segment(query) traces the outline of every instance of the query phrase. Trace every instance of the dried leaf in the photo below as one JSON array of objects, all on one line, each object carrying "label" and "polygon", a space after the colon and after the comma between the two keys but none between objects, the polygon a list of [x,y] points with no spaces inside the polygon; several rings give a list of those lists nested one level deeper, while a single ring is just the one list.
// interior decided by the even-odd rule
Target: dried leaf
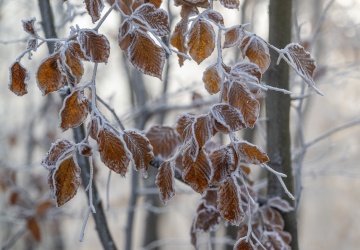
[{"label": "dried leaf", "polygon": [[38,46],[38,40],[35,38],[29,38],[27,46],[27,50],[31,50],[36,51]]},{"label": "dried leaf", "polygon": [[250,243],[246,241],[246,237],[239,239],[235,244],[233,248],[233,250],[253,250],[253,248]]},{"label": "dried leaf", "polygon": [[188,45],[190,56],[199,64],[205,59],[209,57],[212,53],[215,47],[215,33],[212,26],[207,22],[201,19],[200,19],[194,23],[190,31],[188,39]]},{"label": "dried leaf", "polygon": [[20,96],[24,95],[28,93],[27,89],[28,83],[29,78],[30,80],[30,74],[27,69],[22,66],[20,62],[15,62],[10,68],[10,74],[9,89],[14,93],[19,96]]},{"label": "dried leaf", "polygon": [[63,102],[63,105],[60,111],[60,128],[64,131],[65,131],[70,128],[74,128],[80,126],[86,118],[88,114],[89,110],[89,107],[86,99],[84,95],[83,90],[82,91],[78,90],[75,90],[75,91],[66,97]]},{"label": "dried leaf", "polygon": [[175,195],[175,166],[173,161],[169,162],[170,161],[164,161],[160,166],[157,173],[156,178],[155,184],[159,187],[160,191],[159,196],[160,194],[160,198],[164,205],[166,205],[169,200]]},{"label": "dried leaf", "polygon": [[176,129],[179,134],[180,135],[183,142],[186,142],[190,140],[192,136],[192,124],[194,121],[196,116],[195,116],[191,114],[185,113],[180,115],[179,115],[176,122]]},{"label": "dried leaf", "polygon": [[37,221],[34,217],[30,217],[28,218],[27,219],[27,227],[31,234],[33,238],[36,242],[40,242],[41,240],[41,232]]},{"label": "dried leaf", "polygon": [[81,182],[80,173],[81,171],[77,163],[76,159],[74,155],[70,155],[70,156],[64,159],[60,159],[57,164],[57,168],[51,169],[48,176],[48,182],[54,199],[57,207],[61,206],[67,202],[76,195],[78,187],[79,187]]},{"label": "dried leaf", "polygon": [[246,128],[246,125],[243,117],[239,110],[227,104],[222,103],[214,105],[211,109],[211,112],[214,118],[219,124],[223,126],[223,127],[216,126],[216,127],[219,131],[224,133],[235,132],[240,130]]},{"label": "dried leaf", "polygon": [[195,149],[190,151],[190,152],[191,157],[192,155],[194,162],[196,158],[199,151],[205,144],[207,142],[212,138],[215,133],[215,132],[212,125],[212,118],[208,115],[200,115],[195,118],[195,119],[192,125],[192,137],[194,138],[193,143],[194,141],[193,147],[194,145]]},{"label": "dried leaf", "polygon": [[44,60],[39,67],[37,73],[37,84],[43,95],[56,91],[63,87],[66,81],[66,77],[65,76],[60,69],[60,53],[58,52],[56,53],[51,55]]},{"label": "dried leaf", "polygon": [[280,198],[281,197],[273,197],[269,199],[267,203],[268,205],[269,206],[277,209],[282,212],[286,213],[294,210],[294,208],[290,205],[288,201],[285,200]]},{"label": "dried leaf", "polygon": [[84,0],[86,5],[86,10],[87,8],[88,13],[91,17],[92,18],[92,22],[95,23],[98,19],[99,21],[101,14],[102,9],[103,11],[104,5],[104,1],[102,0]]},{"label": "dried leaf", "polygon": [[269,159],[266,153],[259,147],[246,141],[243,141],[239,142],[233,143],[235,149],[239,155],[245,162],[257,165],[267,162]]},{"label": "dried leaf", "polygon": [[242,79],[247,81],[248,82],[253,82],[257,84],[259,84],[261,80],[262,74],[260,69],[258,65],[250,62],[243,62],[235,64],[231,69],[230,73],[233,77]]},{"label": "dried leaf", "polygon": [[34,16],[34,18],[27,20],[22,20],[22,23],[24,31],[33,36],[36,36],[37,34],[37,32],[34,24],[35,24],[36,19]]},{"label": "dried leaf", "polygon": [[131,44],[133,36],[131,32],[131,25],[129,20],[127,18],[121,25],[119,29],[119,33],[118,38],[120,48],[124,51],[127,51],[128,49]]},{"label": "dried leaf", "polygon": [[48,210],[55,205],[53,201],[51,200],[44,200],[37,203],[36,207],[35,211],[36,209],[36,214],[40,216],[41,216],[45,215]]},{"label": "dried leaf", "polygon": [[150,3],[145,3],[147,4],[143,4],[138,8],[136,9],[132,15],[132,18],[136,19],[136,21],[139,21],[143,26],[147,28],[149,27],[152,29],[152,33],[153,33],[158,36],[165,36],[169,34],[170,32],[169,19],[166,11],[161,9],[157,9],[155,6]]},{"label": "dried leaf", "polygon": [[202,202],[202,204],[206,207],[212,207],[216,208],[217,194],[217,190],[213,189],[210,189],[206,190],[202,197],[203,204]]},{"label": "dried leaf", "polygon": [[[72,84],[72,86],[74,86],[78,83],[79,83],[84,73],[84,69],[83,64],[80,59],[85,59],[85,58],[78,42],[76,41],[71,41],[67,43],[67,47],[65,51],[64,52],[64,56],[65,60],[63,61],[64,67],[66,70],[67,77],[68,83]],[[73,77],[73,80],[69,79]]]},{"label": "dried leaf", "polygon": [[270,207],[264,207],[261,209],[264,220],[264,224],[265,223],[270,226],[270,227],[280,229],[278,230],[283,230],[285,225],[285,223],[279,211],[276,210]]},{"label": "dried leaf", "polygon": [[93,155],[92,149],[90,145],[82,144],[81,144],[78,146],[78,150],[81,155],[89,157]]},{"label": "dried leaf", "polygon": [[58,139],[56,142],[51,145],[50,149],[45,156],[41,162],[42,166],[48,170],[52,170],[52,169],[56,168],[56,165],[59,160],[62,159],[71,154],[75,151],[75,144],[65,139]]},{"label": "dried leaf", "polygon": [[225,7],[229,9],[238,9],[240,4],[240,1],[238,0],[220,0],[220,3]]},{"label": "dried leaf", "polygon": [[181,5],[185,6],[186,5],[188,6],[199,7],[207,9],[210,7],[210,4],[208,0],[175,0],[175,6],[179,6]]},{"label": "dried leaf", "polygon": [[81,30],[79,33],[78,37],[78,41],[80,45],[81,49],[84,54],[85,58],[90,61],[96,63],[107,63],[110,52],[110,44],[108,40],[104,35],[100,34],[93,30]]},{"label": "dried leaf", "polygon": [[123,134],[123,140],[125,141],[127,148],[130,152],[132,156],[130,159],[132,163],[133,163],[136,170],[138,171],[140,170],[146,179],[147,175],[148,166],[150,162],[154,156],[153,151],[153,149],[148,139],[144,136],[138,132],[133,130],[126,130]]},{"label": "dried leaf", "polygon": [[203,74],[203,78],[202,79],[205,84],[205,88],[209,93],[210,94],[214,94],[219,93],[222,82],[222,72],[218,66],[218,64],[213,64],[208,67],[205,70]]},{"label": "dried leaf", "polygon": [[236,153],[232,147],[228,146],[223,146],[211,152],[209,156],[210,160],[212,163],[214,173],[210,185],[219,185],[219,183],[223,181],[229,177],[236,170],[237,166],[237,160]]},{"label": "dried leaf", "polygon": [[191,16],[198,15],[199,13],[199,11],[197,7],[196,6],[186,5],[182,5],[181,8],[180,15],[183,21],[188,20],[189,17]]},{"label": "dried leaf", "polygon": [[204,14],[203,16],[209,20],[210,20],[216,24],[218,24],[222,26],[224,26],[224,19],[222,15],[218,12],[213,10],[207,10]]},{"label": "dried leaf", "polygon": [[162,0],[145,0],[145,3],[149,3],[154,5],[156,8],[160,8],[161,4],[162,4]]},{"label": "dried leaf", "polygon": [[244,37],[245,35],[244,27],[241,25],[238,25],[234,26],[225,32],[225,39],[224,43],[223,48],[228,48],[239,45]]},{"label": "dried leaf", "polygon": [[228,96],[228,100],[229,104],[239,110],[242,116],[244,124],[248,127],[254,127],[255,122],[258,118],[260,111],[260,105],[253,94],[249,90],[243,82],[239,81],[237,82],[233,82],[229,89]]},{"label": "dried leaf", "polygon": [[193,230],[196,232],[213,232],[217,230],[222,219],[220,214],[216,209],[215,207],[204,207],[203,205],[202,209],[198,210],[194,218],[193,223]]},{"label": "dried leaf", "polygon": [[[179,52],[186,54],[188,53],[188,49],[186,45],[186,37],[185,35],[187,31],[187,23],[188,23],[186,19],[182,19],[175,27],[174,31],[170,39],[170,44],[176,48],[177,48]],[[179,66],[183,66],[184,62],[186,59],[187,58],[179,54],[178,55]]]},{"label": "dried leaf", "polygon": [[156,125],[151,127],[149,131],[146,133],[146,137],[148,138],[150,142],[153,147],[153,151],[155,156],[159,156],[165,158],[167,158],[171,156],[174,152],[181,141],[180,137],[177,131],[173,128],[168,126]]},{"label": "dried leaf", "polygon": [[120,135],[117,134],[112,128],[105,124],[99,131],[97,139],[98,145],[98,150],[100,154],[100,158],[103,163],[110,169],[123,176],[125,176],[128,170],[128,166],[130,162],[130,156],[128,155],[126,147],[124,142],[120,139]]},{"label": "dried leaf", "polygon": [[127,56],[136,69],[140,71],[141,73],[156,77],[162,80],[162,73],[165,61],[166,55],[165,50],[161,47],[156,44],[147,34],[138,30],[133,33],[132,41],[127,51]]},{"label": "dried leaf", "polygon": [[20,196],[18,191],[14,190],[12,190],[9,196],[9,204],[11,205],[15,205],[19,203],[19,200]]},{"label": "dried leaf", "polygon": [[310,53],[306,51],[305,50],[301,45],[293,43],[292,43],[288,45],[283,49],[283,50],[286,55],[291,63],[290,66],[292,66],[295,71],[302,77],[304,81],[312,87],[318,94],[323,95],[320,90],[318,90],[315,86],[314,79],[313,81],[314,71],[316,67],[316,63],[315,60],[311,57]]},{"label": "dried leaf", "polygon": [[203,193],[209,186],[210,181],[212,177],[212,172],[211,163],[206,153],[202,150],[200,150],[195,161],[194,162],[192,158],[189,153],[188,149],[183,156],[183,161],[184,169],[182,175],[183,180],[189,184],[193,190],[199,193]]},{"label": "dried leaf", "polygon": [[241,206],[240,189],[234,177],[230,177],[220,184],[217,195],[217,208],[223,218],[226,219],[233,225],[239,226],[243,220],[245,216]]},{"label": "dried leaf", "polygon": [[250,61],[258,65],[261,70],[261,73],[263,73],[267,70],[269,66],[271,61],[268,47],[266,43],[259,37],[253,34],[253,35],[246,36],[242,41],[240,48],[242,52],[242,56],[245,57],[245,54],[249,59]]}]

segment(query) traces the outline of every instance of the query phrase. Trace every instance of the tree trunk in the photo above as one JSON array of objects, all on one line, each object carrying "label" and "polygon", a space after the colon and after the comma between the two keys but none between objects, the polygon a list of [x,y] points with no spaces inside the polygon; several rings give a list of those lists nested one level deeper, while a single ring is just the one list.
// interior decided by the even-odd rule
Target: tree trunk
[{"label": "tree trunk", "polygon": [[[294,193],[294,181],[291,163],[291,142],[289,126],[290,118],[290,96],[277,91],[268,91],[266,98],[267,134],[267,150],[270,160],[269,165],[275,170],[283,173],[288,176],[284,180],[290,192]],[[291,42],[292,0],[270,0],[269,11],[269,43],[279,48],[283,48]],[[277,52],[270,50],[272,60],[271,64],[265,76],[265,79],[268,85],[279,88],[289,89],[289,66],[283,61],[278,65],[276,65],[276,60],[278,56]],[[285,221],[285,231],[288,231],[292,236],[291,246],[293,250],[298,250],[297,224],[296,215],[294,210],[293,212],[282,214]],[[269,172],[268,175],[268,197],[280,196],[289,201],[293,205],[293,201],[288,198],[283,189],[276,176]]]}]

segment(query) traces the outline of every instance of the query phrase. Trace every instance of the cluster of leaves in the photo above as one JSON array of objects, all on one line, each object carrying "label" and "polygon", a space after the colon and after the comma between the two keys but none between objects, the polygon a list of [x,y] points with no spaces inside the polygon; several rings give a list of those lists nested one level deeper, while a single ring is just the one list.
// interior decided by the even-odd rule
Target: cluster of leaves
[{"label": "cluster of leaves", "polygon": [[[175,194],[175,172],[180,171],[183,180],[195,191],[202,194],[202,201],[197,210],[192,228],[193,243],[196,248],[196,233],[214,231],[223,218],[237,227],[247,218],[250,222],[245,234],[240,234],[240,238],[235,247],[246,244],[248,249],[254,248],[257,244],[277,246],[287,246],[291,240],[283,230],[283,222],[278,211],[287,212],[289,206],[275,206],[283,200],[270,200],[263,206],[258,205],[255,193],[251,188],[248,176],[251,164],[268,168],[265,164],[269,159],[265,152],[259,147],[238,138],[236,132],[246,128],[252,128],[257,120],[260,112],[260,105],[250,87],[267,90],[269,87],[261,83],[262,74],[268,69],[270,62],[269,46],[279,52],[279,57],[289,63],[310,86],[317,90],[312,79],[315,62],[299,44],[290,44],[283,49],[277,49],[258,36],[245,30],[243,24],[225,28],[223,15],[213,9],[210,1],[175,0],[175,5],[181,7],[181,19],[171,34],[167,12],[160,9],[161,1],[127,0],[112,1],[110,11],[101,18],[104,2],[100,0],[85,0],[86,8],[94,23],[98,21],[98,25],[93,29],[72,28],[69,37],[57,40],[55,52],[44,59],[38,68],[36,78],[38,86],[44,95],[66,88],[68,94],[63,101],[63,105],[59,113],[60,119],[59,126],[63,131],[80,126],[90,114],[87,133],[82,142],[76,143],[61,138],[54,143],[42,161],[42,165],[49,171],[48,182],[57,206],[61,206],[75,196],[81,181],[79,168],[75,153],[90,157],[94,154],[89,142],[89,136],[96,142],[101,161],[111,170],[123,176],[126,175],[130,163],[146,177],[148,166],[154,156],[163,160],[156,178],[156,183],[160,190],[160,199],[166,204]],[[123,15],[123,20],[119,27],[118,44],[134,67],[142,73],[161,79],[166,57],[174,52],[178,55],[180,67],[188,59],[192,59],[199,64],[209,57],[217,47],[217,61],[206,68],[203,74],[203,81],[209,94],[219,94],[219,102],[210,107],[207,114],[196,114],[184,113],[178,117],[175,127],[161,126],[154,126],[145,135],[140,132],[132,130],[118,130],[110,124],[96,106],[96,95],[95,80],[98,63],[106,63],[110,54],[110,44],[105,35],[98,33],[99,28],[105,20],[108,13],[116,8]],[[35,27],[35,19],[23,21],[24,30],[29,34],[28,47],[10,68],[10,90],[20,96],[26,94],[30,74],[20,61],[25,54],[35,52],[42,43],[49,41],[38,34]],[[222,50],[238,46],[243,57],[248,59],[230,66],[223,62]],[[84,69],[83,60],[94,63],[93,77],[90,82],[83,82]],[[226,145],[218,145],[211,140],[217,133],[228,134],[230,143]],[[239,0],[223,0],[219,2],[225,7],[232,9],[239,7]],[[170,35],[170,43],[176,50],[165,44],[161,39]],[[84,89],[91,89],[91,102],[84,95]],[[278,174],[279,179],[285,176]],[[216,34],[214,27],[218,29]]]}]

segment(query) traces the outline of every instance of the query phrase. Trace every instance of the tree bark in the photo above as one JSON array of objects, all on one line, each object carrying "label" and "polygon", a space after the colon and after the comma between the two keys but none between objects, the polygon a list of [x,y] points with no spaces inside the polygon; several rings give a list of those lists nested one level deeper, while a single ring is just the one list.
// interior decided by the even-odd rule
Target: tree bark
[{"label": "tree bark", "polygon": [[[290,96],[277,91],[268,91],[266,98],[267,134],[267,151],[270,159],[269,166],[275,170],[283,173],[287,175],[284,181],[290,192],[294,193],[294,181],[291,163],[291,142],[289,125],[290,121]],[[283,48],[291,42],[292,0],[270,0],[269,11],[269,43],[279,48]],[[266,74],[265,79],[268,85],[279,88],[289,89],[289,66],[283,61],[278,65],[276,65],[276,60],[278,56],[277,52],[270,50],[272,61]],[[294,210],[293,212],[283,214],[285,225],[285,231],[289,232],[292,236],[291,246],[293,250],[298,250],[297,223],[296,214]],[[276,176],[269,172],[268,175],[268,197],[280,196],[287,200],[293,205],[293,201],[288,198],[283,189]]]}]

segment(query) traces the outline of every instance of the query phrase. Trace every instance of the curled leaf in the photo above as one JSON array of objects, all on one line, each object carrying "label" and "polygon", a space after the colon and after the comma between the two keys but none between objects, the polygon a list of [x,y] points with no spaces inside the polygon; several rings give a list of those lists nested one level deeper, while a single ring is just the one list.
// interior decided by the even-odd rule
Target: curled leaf
[{"label": "curled leaf", "polygon": [[29,34],[33,36],[37,35],[37,32],[34,24],[35,24],[36,19],[34,16],[34,18],[27,20],[22,20],[22,23],[24,31],[25,31]]},{"label": "curled leaf", "polygon": [[220,3],[225,7],[229,9],[238,9],[240,4],[240,1],[238,0],[220,0]]},{"label": "curled leaf", "polygon": [[91,17],[92,18],[92,22],[95,23],[98,19],[99,21],[101,14],[102,9],[103,11],[104,5],[104,1],[102,0],[84,0],[86,5],[86,10],[87,8],[88,13]]},{"label": "curled leaf", "polygon": [[30,75],[27,69],[22,66],[20,62],[15,62],[10,68],[10,76],[9,89],[14,93],[19,96],[20,96],[24,95],[28,93],[27,88],[27,82],[30,78]]},{"label": "curled leaf", "polygon": [[58,161],[73,153],[75,149],[75,144],[65,139],[58,139],[56,142],[51,145],[50,149],[46,154],[41,163],[43,167],[49,170],[51,170],[55,168]]},{"label": "curled leaf", "polygon": [[[187,31],[187,23],[188,23],[186,19],[181,19],[181,20],[175,27],[173,34],[171,35],[170,42],[171,45],[178,49],[179,52],[186,54],[188,53],[188,49],[186,45],[186,37],[185,35]],[[187,58],[179,54],[178,55],[179,66],[183,66],[184,62],[186,59]]]}]

